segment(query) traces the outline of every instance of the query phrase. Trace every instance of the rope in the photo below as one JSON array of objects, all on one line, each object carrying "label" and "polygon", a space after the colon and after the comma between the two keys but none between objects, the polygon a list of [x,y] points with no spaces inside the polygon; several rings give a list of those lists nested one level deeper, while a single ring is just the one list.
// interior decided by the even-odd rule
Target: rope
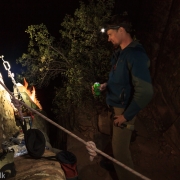
[{"label": "rope", "polygon": [[[4,60],[4,56],[3,55],[1,56],[0,57],[2,59],[3,63],[3,65],[5,69],[8,73],[8,77],[10,77],[13,84],[14,84],[14,88],[16,88],[17,92],[19,97],[17,97],[21,99],[20,100],[24,102],[24,101],[17,86],[17,84],[14,78],[14,73],[12,73],[10,69],[11,69],[11,67],[9,63],[9,62]],[[18,102],[17,105],[17,110],[19,111],[21,120],[23,121],[23,117],[22,113],[20,109],[21,109],[21,106]]]},{"label": "rope", "polygon": [[86,149],[87,148],[89,149],[90,159],[91,161],[96,155],[96,153],[98,153],[102,155],[110,160],[115,163],[119,165],[125,169],[136,175],[142,179],[146,180],[150,180],[150,179],[141,174],[136,171],[132,169],[120,162],[96,148],[95,143],[91,141],[87,142],[77,136],[61,126],[56,123],[50,119],[40,113],[32,108],[26,105],[24,102],[20,101],[14,97],[14,96],[4,84],[0,81],[0,83],[6,90],[11,96],[13,101],[18,106],[19,106],[18,103],[26,107],[46,120],[60,129],[76,139],[86,145]]}]

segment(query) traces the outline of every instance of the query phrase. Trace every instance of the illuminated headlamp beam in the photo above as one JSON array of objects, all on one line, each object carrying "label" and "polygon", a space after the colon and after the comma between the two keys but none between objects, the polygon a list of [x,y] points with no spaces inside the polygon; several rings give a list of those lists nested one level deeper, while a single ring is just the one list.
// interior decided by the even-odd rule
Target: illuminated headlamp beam
[{"label": "illuminated headlamp beam", "polygon": [[118,29],[122,26],[109,26],[109,27],[105,29],[106,28],[101,28],[101,33],[105,33],[107,30],[112,29]]},{"label": "illuminated headlamp beam", "polygon": [[101,31],[103,33],[105,33],[106,29],[105,31],[105,28],[102,28]]}]

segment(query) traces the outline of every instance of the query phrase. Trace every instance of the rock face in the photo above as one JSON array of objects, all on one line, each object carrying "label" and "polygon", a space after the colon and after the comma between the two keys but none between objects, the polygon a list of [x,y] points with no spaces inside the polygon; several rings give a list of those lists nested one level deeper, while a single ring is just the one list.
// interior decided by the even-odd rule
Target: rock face
[{"label": "rock face", "polygon": [[[0,141],[0,145],[5,141],[9,141],[9,138],[18,131],[18,126],[17,128],[14,116],[14,112],[13,107],[11,103],[10,96],[6,90],[0,84],[0,105],[1,103],[0,110]],[[2,77],[0,73],[0,81],[4,83]]]},{"label": "rock face", "polygon": [[44,158],[43,157],[55,156],[55,154],[50,151],[48,151],[46,150],[43,156],[41,159],[33,159],[29,156],[28,155],[20,156],[15,158],[14,161],[16,168],[17,173],[15,178],[11,178],[11,179],[22,180],[26,179],[29,180],[66,180],[64,173],[59,162],[53,159],[51,160]]},{"label": "rock face", "polygon": [[[17,157],[14,158],[15,168],[17,172],[15,177],[10,179],[22,180],[25,179],[33,180],[38,179],[42,179],[65,180],[66,178],[60,164],[55,158],[51,159],[43,158],[45,157],[54,156],[57,155],[50,151],[52,147],[49,142],[49,138],[47,134],[47,125],[45,120],[40,117],[36,115],[34,115],[34,119],[32,128],[36,128],[42,131],[45,137],[46,141],[46,146],[48,146],[50,150],[46,150],[41,159],[34,159],[29,156],[30,155],[25,155]],[[8,93],[0,84],[0,104],[1,102],[0,111],[0,143],[4,142],[5,141],[9,141],[9,138],[13,136],[15,133],[19,131],[19,129],[17,125],[16,127],[16,122],[14,114],[14,107],[11,103],[10,95]],[[36,108],[34,103],[30,100],[27,94],[24,94],[24,100],[27,105],[31,107]],[[4,83],[1,74],[0,76],[0,81]],[[46,113],[41,110],[40,112],[44,114]]]},{"label": "rock face", "polygon": [[179,35],[180,27],[180,1],[176,0],[159,1],[153,0],[152,1],[146,0],[143,1],[139,0],[132,1],[130,0],[120,0],[115,3],[115,10],[117,13],[126,9],[132,18],[132,21],[135,26],[137,38],[144,46],[151,61],[151,65],[150,69],[152,78],[152,82],[154,87],[154,96],[151,102],[144,110],[140,112],[138,117],[140,121],[142,121],[150,136],[153,136],[154,133],[164,134],[164,137],[170,136],[167,140],[171,145],[172,143],[178,155],[180,153],[179,144],[178,138],[180,130],[179,116],[180,110],[180,93],[179,88],[180,70],[179,72],[180,66],[179,60],[180,58],[180,33]]},{"label": "rock face", "polygon": [[[17,83],[18,87],[18,88],[21,95],[25,104],[31,108],[32,108],[39,112],[45,116],[46,116],[46,113],[41,109],[39,108],[42,108],[40,103],[39,102],[40,101],[37,101],[36,97],[35,96],[36,101],[33,102],[32,100],[30,97],[31,96],[31,92],[28,90],[27,89],[27,85],[26,87],[19,83],[18,84]],[[46,120],[45,120],[41,117],[36,114],[33,114],[34,117],[32,123],[32,128],[36,128],[42,131],[44,135],[47,142],[51,142],[49,141],[48,132],[48,128],[47,124],[48,124]],[[14,87],[14,91],[16,94],[16,90]],[[38,103],[39,104],[36,104],[34,102],[38,102]],[[34,91],[36,90],[34,89],[33,89]]]}]

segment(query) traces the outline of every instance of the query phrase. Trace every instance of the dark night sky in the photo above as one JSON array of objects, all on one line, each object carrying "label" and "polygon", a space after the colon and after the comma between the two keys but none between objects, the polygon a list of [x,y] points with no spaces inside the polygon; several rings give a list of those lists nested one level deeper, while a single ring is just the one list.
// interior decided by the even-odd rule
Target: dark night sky
[{"label": "dark night sky", "polygon": [[[40,24],[42,23],[46,25],[51,35],[58,38],[59,33],[60,25],[64,18],[65,14],[74,14],[75,9],[79,7],[79,0],[39,0],[35,1],[19,0],[1,0],[0,5],[1,9],[0,10],[0,55],[4,55],[4,59],[11,63],[11,71],[15,73],[20,73],[21,66],[16,64],[16,59],[20,57],[24,51],[26,52],[29,39],[28,40],[28,35],[25,31],[29,25],[36,24]],[[0,71],[6,84],[10,84],[10,80],[11,79],[7,78],[7,74],[3,66],[1,61],[0,64]]]}]

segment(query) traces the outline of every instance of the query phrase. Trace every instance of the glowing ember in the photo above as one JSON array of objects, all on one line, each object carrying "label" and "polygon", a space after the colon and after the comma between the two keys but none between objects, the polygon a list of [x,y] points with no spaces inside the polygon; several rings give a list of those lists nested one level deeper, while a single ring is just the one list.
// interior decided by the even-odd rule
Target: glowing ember
[{"label": "glowing ember", "polygon": [[41,105],[37,99],[36,96],[36,92],[34,87],[34,85],[32,90],[31,92],[28,88],[28,83],[24,77],[24,86],[25,88],[24,89],[27,94],[28,94],[31,99],[39,108],[40,109],[42,110],[42,106]]}]

